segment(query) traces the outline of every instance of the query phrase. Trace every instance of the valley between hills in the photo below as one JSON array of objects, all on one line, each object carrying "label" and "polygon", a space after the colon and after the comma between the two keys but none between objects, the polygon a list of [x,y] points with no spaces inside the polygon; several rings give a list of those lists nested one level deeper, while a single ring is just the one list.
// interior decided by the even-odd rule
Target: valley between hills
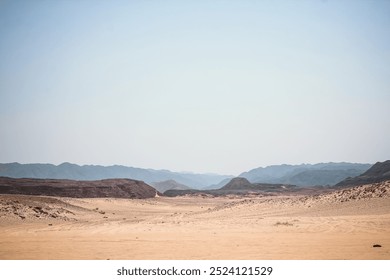
[{"label": "valley between hills", "polygon": [[253,183],[246,179],[238,178],[231,180],[223,187],[217,190],[176,193],[171,196],[167,196],[141,181],[126,179],[114,179],[95,181],[84,181],[44,179],[19,179],[2,177],[0,183],[0,259],[153,259],[316,259],[390,259],[390,180],[386,179],[389,174],[388,161],[376,164],[361,174],[328,188],[298,187],[284,185]]}]

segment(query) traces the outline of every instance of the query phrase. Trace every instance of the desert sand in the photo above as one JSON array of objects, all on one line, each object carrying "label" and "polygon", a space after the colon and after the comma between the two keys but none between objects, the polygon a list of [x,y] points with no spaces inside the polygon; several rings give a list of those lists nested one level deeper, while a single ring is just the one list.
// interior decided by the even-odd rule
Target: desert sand
[{"label": "desert sand", "polygon": [[158,197],[146,199],[97,198],[61,198],[15,195],[0,195],[0,259],[185,259],[305,259],[390,259],[390,181],[316,196],[244,196],[213,197],[203,196],[175,197]]}]

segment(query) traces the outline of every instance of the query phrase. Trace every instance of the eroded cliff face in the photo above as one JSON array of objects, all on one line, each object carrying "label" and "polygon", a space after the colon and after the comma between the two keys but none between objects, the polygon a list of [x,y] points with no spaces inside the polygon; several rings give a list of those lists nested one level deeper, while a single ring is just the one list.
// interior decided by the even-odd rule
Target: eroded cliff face
[{"label": "eroded cliff face", "polygon": [[56,180],[58,179],[33,179],[25,178],[19,179],[4,177],[0,177],[0,194],[17,194],[32,195],[51,196],[64,197],[87,198],[112,197],[113,198],[129,198],[136,199],[151,198],[159,194],[154,188],[141,181],[126,179],[110,179],[94,181]]}]

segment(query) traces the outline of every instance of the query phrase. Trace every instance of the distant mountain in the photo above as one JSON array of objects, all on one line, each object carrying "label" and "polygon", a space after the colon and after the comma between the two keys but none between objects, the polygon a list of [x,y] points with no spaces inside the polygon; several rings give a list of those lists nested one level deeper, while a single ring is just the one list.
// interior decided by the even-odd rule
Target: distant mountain
[{"label": "distant mountain", "polygon": [[296,186],[277,184],[251,183],[245,178],[237,177],[230,180],[222,187],[218,189],[206,190],[167,190],[163,195],[170,196],[197,195],[209,195],[213,196],[234,195],[246,195],[250,194],[265,195],[272,195],[280,193],[289,193],[298,191],[303,189]]},{"label": "distant mountain", "polygon": [[351,169],[346,170],[309,170],[303,171],[295,175],[285,178],[283,178],[285,183],[292,184],[300,186],[325,186],[327,185],[332,186],[336,184],[342,180],[346,178],[358,175],[362,173],[361,170]]},{"label": "distant mountain", "polygon": [[149,184],[155,182],[170,180],[174,180],[179,183],[186,185],[192,188],[202,188],[216,184],[227,178],[232,178],[232,176],[212,174],[199,174],[172,172],[167,170],[160,170],[136,168],[117,165],[111,166],[87,165],[80,166],[75,164],[67,163],[63,163],[59,165],[47,164],[30,164],[6,163],[0,165],[0,176],[16,178],[29,178],[52,179],[88,180],[97,180],[117,178],[127,178],[137,180],[141,180]]},{"label": "distant mountain", "polygon": [[231,179],[226,185],[221,188],[221,190],[249,190],[253,189],[253,185],[245,178],[240,177],[236,177],[236,178]]},{"label": "distant mountain", "polygon": [[299,194],[303,195],[312,194],[317,194],[327,192],[329,188],[325,187],[299,187],[294,185],[284,184],[256,183],[249,182],[246,178],[238,177],[230,180],[226,185],[219,189],[206,190],[196,190],[192,189],[188,190],[168,190],[163,194],[170,197],[181,196],[225,196],[229,195],[238,196],[252,196],[250,195],[263,196],[278,195],[282,194],[287,195]]},{"label": "distant mountain", "polygon": [[50,196],[85,198],[112,197],[115,198],[139,198],[139,199],[155,197],[158,193],[155,189],[141,181],[126,179],[110,179],[94,181],[79,181],[71,180],[49,179],[31,179],[0,177],[0,194],[7,194],[39,195]]},{"label": "distant mountain", "polygon": [[347,186],[354,185],[354,186],[367,184],[378,183],[383,181],[390,180],[390,160],[389,160],[382,162],[378,162],[365,172],[359,176],[347,178],[339,183],[335,186]]},{"label": "distant mountain", "polygon": [[[0,165],[0,176],[16,178],[64,179],[77,180],[96,180],[120,178],[125,178],[144,181],[149,184],[171,180],[194,189],[219,189],[228,183],[234,176],[212,174],[200,174],[173,172],[166,170],[160,170],[136,168],[117,165],[111,166],[87,165],[80,166],[75,164],[67,163],[63,163],[59,165],[47,164],[30,164],[6,163]],[[275,165],[262,168],[257,168],[240,174],[239,177],[245,178],[252,183],[283,184],[301,186],[332,186],[341,181],[349,177],[355,177],[367,171],[372,165],[368,164],[346,163],[318,163],[320,164],[282,165]]]},{"label": "distant mountain", "polygon": [[300,186],[324,186],[328,185],[332,186],[344,179],[348,177],[352,177],[357,176],[363,173],[373,165],[369,164],[349,163],[318,163],[320,164],[282,165],[275,165],[262,168],[263,167],[257,168],[241,174],[239,176],[247,179],[253,183],[289,184]]},{"label": "distant mountain", "polygon": [[230,178],[227,178],[223,180],[217,184],[215,184],[202,188],[204,190],[212,190],[219,189],[226,185],[233,177],[228,177]]},{"label": "distant mountain", "polygon": [[280,184],[258,183],[250,183],[246,178],[238,177],[232,179],[232,180],[219,190],[222,191],[249,192],[252,191],[259,192],[257,191],[266,192],[284,192],[289,191],[300,188],[294,185]]},{"label": "distant mountain", "polygon": [[181,184],[173,180],[167,180],[165,181],[159,182],[155,182],[151,183],[151,187],[152,186],[157,190],[162,193],[163,193],[168,190],[188,190],[191,188],[183,184]]}]

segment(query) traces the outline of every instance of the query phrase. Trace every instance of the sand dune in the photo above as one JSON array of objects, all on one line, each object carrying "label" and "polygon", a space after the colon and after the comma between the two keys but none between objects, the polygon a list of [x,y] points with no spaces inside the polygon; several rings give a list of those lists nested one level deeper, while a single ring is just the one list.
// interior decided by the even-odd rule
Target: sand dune
[{"label": "sand dune", "polygon": [[0,195],[0,259],[7,259],[390,259],[390,181],[371,185],[367,185],[316,196],[238,197],[177,197],[173,198],[161,197],[137,200],[113,198],[60,198],[14,195]]}]

